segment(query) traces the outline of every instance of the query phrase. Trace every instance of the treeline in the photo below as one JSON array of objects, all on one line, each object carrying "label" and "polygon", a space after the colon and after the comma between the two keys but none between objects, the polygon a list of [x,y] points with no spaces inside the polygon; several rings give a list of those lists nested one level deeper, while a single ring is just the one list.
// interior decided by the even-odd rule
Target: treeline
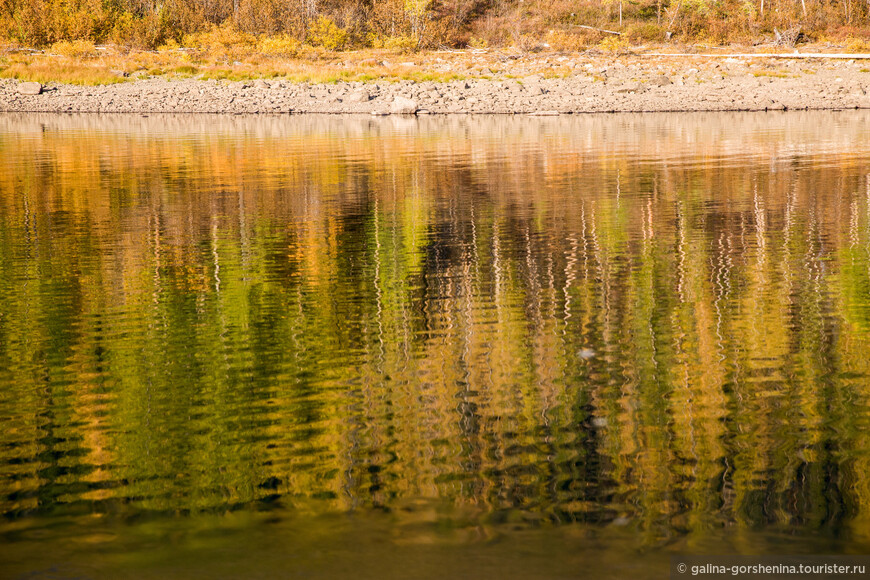
[{"label": "treeline", "polygon": [[619,32],[621,40],[634,43],[664,41],[756,42],[769,37],[789,44],[799,40],[847,40],[860,49],[870,33],[870,0],[384,0],[0,0],[0,29],[8,41],[33,46],[46,46],[60,41],[79,40],[115,43],[136,48],[155,48],[168,43],[186,44],[196,40],[189,37],[222,27],[236,33],[264,37],[282,36],[287,40],[333,49],[364,47],[421,48],[440,46],[549,46],[556,49],[579,49],[615,35],[583,26]]}]

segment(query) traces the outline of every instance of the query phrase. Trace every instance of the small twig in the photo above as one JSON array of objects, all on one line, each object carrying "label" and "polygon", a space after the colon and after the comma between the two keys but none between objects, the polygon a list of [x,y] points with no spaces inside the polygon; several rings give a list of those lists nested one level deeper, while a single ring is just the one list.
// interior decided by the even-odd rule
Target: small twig
[{"label": "small twig", "polygon": [[572,24],[571,26],[587,29],[610,34],[619,35],[623,34],[620,32],[614,31],[598,28],[586,25]]}]

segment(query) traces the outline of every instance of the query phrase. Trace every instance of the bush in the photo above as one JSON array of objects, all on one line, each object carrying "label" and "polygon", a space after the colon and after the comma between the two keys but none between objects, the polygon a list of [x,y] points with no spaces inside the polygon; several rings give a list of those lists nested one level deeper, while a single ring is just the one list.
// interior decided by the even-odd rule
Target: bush
[{"label": "bush", "polygon": [[271,56],[293,57],[298,56],[301,44],[296,38],[286,35],[263,38],[259,44],[259,49],[261,53]]},{"label": "bush", "polygon": [[321,15],[317,19],[310,27],[306,39],[312,46],[321,47],[330,50],[340,50],[344,48],[348,41],[348,31],[339,27],[330,19]]},{"label": "bush", "polygon": [[865,53],[870,52],[870,42],[864,39],[852,37],[847,37],[845,45],[847,52],[858,53]]},{"label": "bush", "polygon": [[577,52],[585,49],[589,44],[587,37],[584,33],[573,33],[565,31],[551,30],[546,37],[546,41],[552,49],[559,51]]},{"label": "bush", "polygon": [[71,58],[82,58],[93,57],[97,55],[97,51],[94,43],[88,40],[76,40],[74,41],[61,41],[56,43],[51,46],[50,51],[52,53]]},{"label": "bush", "polygon": [[167,12],[153,13],[149,12],[143,16],[137,16],[129,12],[126,12],[117,17],[113,28],[110,34],[110,39],[117,44],[131,46],[144,49],[152,49],[162,45],[173,39],[174,31]]},{"label": "bush", "polygon": [[404,52],[410,52],[416,49],[418,44],[417,40],[409,36],[399,36],[377,37],[373,35],[369,37],[369,44],[374,48],[382,48]]},{"label": "bush", "polygon": [[488,48],[488,43],[486,39],[479,38],[474,36],[471,36],[468,41],[466,45],[470,48],[479,49],[483,49]]},{"label": "bush", "polygon": [[605,38],[598,44],[598,48],[606,52],[617,53],[623,53],[629,46],[628,40],[621,36],[612,35]]},{"label": "bush", "polygon": [[626,30],[623,35],[630,43],[657,42],[665,40],[665,34],[661,27],[652,23],[637,23],[629,26]]},{"label": "bush", "polygon": [[191,47],[197,47],[207,49],[214,57],[229,60],[239,60],[248,56],[254,52],[257,44],[255,37],[237,29],[229,19],[223,25],[213,27],[207,32],[187,35],[184,39],[184,45]]},{"label": "bush", "polygon": [[62,40],[95,39],[104,35],[113,15],[106,12],[101,1],[97,0],[29,0],[24,2],[0,2],[0,20],[4,21],[4,35],[28,45],[42,46],[51,45]]}]

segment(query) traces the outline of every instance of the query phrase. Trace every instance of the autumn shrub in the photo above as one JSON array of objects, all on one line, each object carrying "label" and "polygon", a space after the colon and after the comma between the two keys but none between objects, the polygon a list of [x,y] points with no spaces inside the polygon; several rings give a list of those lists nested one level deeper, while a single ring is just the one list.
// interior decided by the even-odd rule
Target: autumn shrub
[{"label": "autumn shrub", "polygon": [[846,38],[845,45],[846,51],[854,53],[866,53],[870,52],[870,43],[867,39],[851,37],[851,36]]},{"label": "autumn shrub", "polygon": [[448,35],[446,30],[449,25],[449,18],[436,12],[433,0],[375,0],[367,21],[369,29],[369,41],[374,46],[381,45],[403,50],[413,50],[435,46],[444,40]]},{"label": "autumn shrub", "polygon": [[100,38],[111,25],[112,14],[105,10],[102,0],[5,0],[0,6],[0,11],[6,26],[3,32],[10,38],[28,45],[45,46],[64,40],[89,39]]},{"label": "autumn shrub", "polygon": [[589,36],[581,29],[569,31],[559,30],[550,30],[545,37],[545,40],[552,50],[574,52],[586,49],[591,44],[595,44],[589,42]]},{"label": "autumn shrub", "polygon": [[294,57],[298,55],[300,51],[301,43],[295,37],[287,35],[276,35],[278,36],[265,37],[260,40],[258,48],[261,53],[269,56]]},{"label": "autumn shrub", "polygon": [[0,39],[22,46],[50,47],[60,42],[86,41],[115,43],[125,49],[162,47],[174,43],[201,46],[221,59],[255,58],[256,52],[281,56],[296,55],[302,42],[314,46],[313,54],[364,46],[406,51],[442,46],[514,47],[525,52],[547,47],[574,52],[604,42],[603,50],[611,50],[614,41],[582,26],[619,31],[632,44],[653,43],[671,39],[680,42],[723,43],[727,42],[780,43],[781,34],[796,29],[812,39],[847,45],[848,50],[864,52],[870,49],[862,44],[870,35],[870,0],[828,0],[824,2],[762,2],[753,0],[179,0],[0,0]]},{"label": "autumn shrub", "polygon": [[239,30],[254,35],[291,35],[300,40],[304,39],[306,27],[316,18],[313,9],[314,3],[303,0],[240,0],[238,13],[234,17],[234,24]]},{"label": "autumn shrub", "polygon": [[231,20],[227,20],[223,25],[213,26],[206,32],[188,34],[183,41],[185,46],[205,49],[212,56],[218,59],[230,61],[240,60],[252,54],[257,49],[257,41],[254,36],[238,29]]},{"label": "autumn shrub", "polygon": [[369,37],[369,44],[374,48],[380,48],[402,52],[409,52],[415,50],[418,44],[417,40],[408,35],[385,37],[378,37],[373,35]]},{"label": "autumn shrub", "polygon": [[59,55],[72,58],[87,58],[97,56],[97,50],[93,42],[88,40],[75,40],[73,41],[61,41],[54,44],[50,47],[50,52]]},{"label": "autumn shrub", "polygon": [[130,46],[143,49],[154,49],[168,42],[177,40],[180,35],[178,28],[174,26],[168,11],[162,10],[158,12],[148,12],[142,15],[137,15],[127,12],[117,17],[114,26],[109,35],[109,40],[116,44]]},{"label": "autumn shrub", "polygon": [[320,47],[330,50],[340,50],[344,48],[348,41],[348,31],[336,25],[332,19],[322,15],[309,27],[306,40],[311,46]]},{"label": "autumn shrub", "polygon": [[617,54],[625,52],[629,45],[628,40],[620,36],[610,35],[603,39],[597,46],[601,51]]},{"label": "autumn shrub", "polygon": [[486,39],[480,38],[472,36],[468,39],[467,44],[468,48],[479,49],[483,49],[488,48],[489,45]]},{"label": "autumn shrub", "polygon": [[627,27],[623,34],[628,41],[635,44],[650,42],[658,42],[666,39],[665,31],[658,25],[654,23],[646,23],[641,22],[631,24]]}]

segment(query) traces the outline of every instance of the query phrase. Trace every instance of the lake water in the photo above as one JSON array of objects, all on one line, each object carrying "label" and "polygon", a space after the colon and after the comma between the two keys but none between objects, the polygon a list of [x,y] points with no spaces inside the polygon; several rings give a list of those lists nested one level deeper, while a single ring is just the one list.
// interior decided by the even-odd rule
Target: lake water
[{"label": "lake water", "polygon": [[870,112],[576,116],[555,118],[439,118],[0,115],[0,576],[14,578],[482,578],[665,577],[671,553],[840,554],[870,551]]}]

